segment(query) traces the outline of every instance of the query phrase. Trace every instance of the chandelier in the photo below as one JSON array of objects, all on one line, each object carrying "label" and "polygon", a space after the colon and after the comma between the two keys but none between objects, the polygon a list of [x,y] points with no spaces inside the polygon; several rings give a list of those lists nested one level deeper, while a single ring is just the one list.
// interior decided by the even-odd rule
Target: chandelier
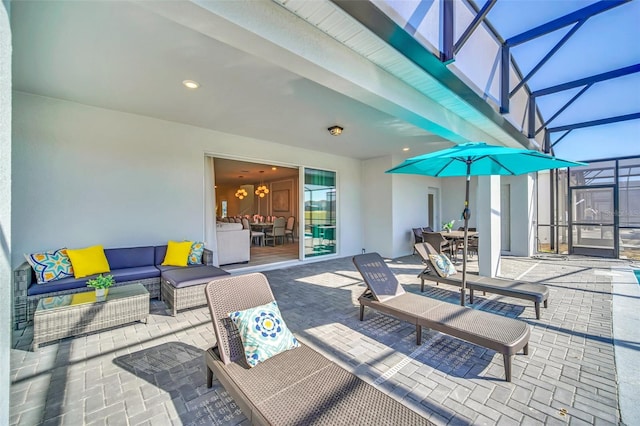
[{"label": "chandelier", "polygon": [[269,192],[269,189],[263,184],[262,184],[258,186],[255,192],[255,194],[259,196],[260,198],[264,198],[266,194],[270,193]]},{"label": "chandelier", "polygon": [[244,198],[248,195],[247,191],[243,188],[240,188],[236,191],[235,196],[238,198],[242,200]]},{"label": "chandelier", "polygon": [[[268,195],[269,191],[269,190],[262,180],[261,179],[261,184],[259,185],[255,191],[255,194],[261,198],[264,198],[267,193]],[[263,173],[265,172],[261,170],[259,173]]]}]

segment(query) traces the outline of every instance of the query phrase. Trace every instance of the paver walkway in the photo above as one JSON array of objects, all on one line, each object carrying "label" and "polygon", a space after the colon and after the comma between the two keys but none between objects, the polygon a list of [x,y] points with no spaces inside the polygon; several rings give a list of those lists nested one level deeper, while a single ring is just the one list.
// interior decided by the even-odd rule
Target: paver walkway
[{"label": "paver walkway", "polygon": [[[501,271],[504,277],[546,282],[550,288],[549,309],[542,309],[542,320],[536,320],[533,304],[496,295],[478,296],[475,308],[523,320],[532,327],[529,356],[516,355],[513,365],[513,382],[505,383],[501,354],[428,330],[423,330],[423,344],[416,347],[413,326],[367,309],[363,323],[358,320],[357,298],[365,288],[349,257],[265,272],[289,327],[304,341],[369,382],[374,383],[437,424],[619,424],[620,418],[612,328],[612,281],[629,271],[627,262],[565,257],[525,258],[504,258]],[[125,425],[203,424],[232,425],[249,423],[218,382],[208,390],[202,352],[215,342],[207,308],[185,311],[172,318],[161,301],[153,301],[149,321],[46,345],[37,353],[30,352],[32,328],[15,332],[15,347],[12,351],[11,424],[34,425],[120,424]],[[422,267],[417,256],[407,256],[391,262],[391,267],[408,291],[419,293],[418,273]],[[425,290],[425,296],[458,303],[459,289],[443,285]],[[621,341],[616,343],[637,350],[639,342]]]}]

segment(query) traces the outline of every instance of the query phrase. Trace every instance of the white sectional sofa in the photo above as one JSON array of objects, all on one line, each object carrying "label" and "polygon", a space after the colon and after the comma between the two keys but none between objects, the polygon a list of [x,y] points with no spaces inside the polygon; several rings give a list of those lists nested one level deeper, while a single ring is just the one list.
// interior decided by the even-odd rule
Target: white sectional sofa
[{"label": "white sectional sofa", "polygon": [[250,259],[250,230],[244,229],[240,223],[223,223],[216,223],[216,231],[218,259],[219,265],[223,265],[235,263],[248,262]]}]

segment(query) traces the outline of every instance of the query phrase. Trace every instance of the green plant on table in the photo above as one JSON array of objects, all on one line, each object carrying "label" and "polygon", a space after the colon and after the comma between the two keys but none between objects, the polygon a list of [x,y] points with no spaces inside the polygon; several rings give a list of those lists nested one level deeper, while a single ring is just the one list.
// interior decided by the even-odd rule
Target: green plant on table
[{"label": "green plant on table", "polygon": [[106,289],[110,287],[115,284],[115,280],[112,275],[108,275],[104,276],[101,274],[95,278],[87,281],[87,286],[92,287],[96,289]]},{"label": "green plant on table", "polygon": [[455,222],[455,220],[451,220],[451,221],[443,223],[442,226],[443,230],[450,231],[452,230]]}]

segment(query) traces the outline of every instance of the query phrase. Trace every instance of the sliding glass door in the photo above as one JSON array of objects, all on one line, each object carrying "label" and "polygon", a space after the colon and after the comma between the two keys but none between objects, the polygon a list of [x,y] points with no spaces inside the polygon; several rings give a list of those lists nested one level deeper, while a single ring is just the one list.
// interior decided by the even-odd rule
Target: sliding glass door
[{"label": "sliding glass door", "polygon": [[312,169],[306,168],[304,172],[304,242],[305,258],[332,254],[336,254],[337,232],[336,179],[336,172]]}]

